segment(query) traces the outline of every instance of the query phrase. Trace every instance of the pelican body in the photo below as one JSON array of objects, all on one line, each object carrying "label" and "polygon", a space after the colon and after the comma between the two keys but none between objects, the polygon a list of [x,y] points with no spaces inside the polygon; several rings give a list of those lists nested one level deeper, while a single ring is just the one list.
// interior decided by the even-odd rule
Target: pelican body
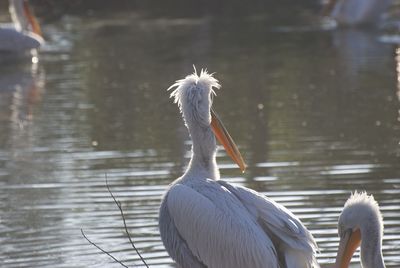
[{"label": "pelican body", "polygon": [[12,25],[1,25],[0,30],[0,52],[20,54],[37,49],[44,43],[40,26],[32,12],[27,0],[10,0],[9,5],[9,9],[12,20]]},{"label": "pelican body", "polygon": [[221,142],[227,152],[243,171],[245,164],[235,144],[220,120],[211,108],[214,89],[220,88],[220,84],[212,75],[202,70],[200,75],[192,74],[172,85],[169,89],[174,89],[171,95],[179,107],[192,140],[192,157],[185,173],[170,185],[162,200],[159,215],[159,227],[162,240],[167,251],[172,258],[180,267],[191,268],[203,267],[214,268],[229,268],[250,267],[254,268],[303,267],[318,267],[315,256],[316,244],[312,236],[296,216],[284,207],[270,199],[246,187],[231,184],[221,179],[216,161],[216,138]]},{"label": "pelican body", "polygon": [[382,15],[391,4],[392,0],[330,0],[324,10],[324,15],[328,15],[336,21],[340,25],[349,26],[353,26],[370,24],[374,24],[379,21]]},{"label": "pelican body", "polygon": [[378,205],[373,196],[362,193],[355,192],[350,197],[345,204],[344,208],[339,218],[338,229],[340,240],[339,248],[336,260],[336,268],[347,268],[356,249],[361,245],[361,264],[363,268],[385,268],[382,253],[383,219]]}]

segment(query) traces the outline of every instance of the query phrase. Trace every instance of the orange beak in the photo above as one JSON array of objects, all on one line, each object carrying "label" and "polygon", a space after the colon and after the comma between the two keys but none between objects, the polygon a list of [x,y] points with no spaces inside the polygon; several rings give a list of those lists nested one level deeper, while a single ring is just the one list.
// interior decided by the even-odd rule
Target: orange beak
[{"label": "orange beak", "polygon": [[336,259],[336,268],[348,268],[352,257],[357,248],[360,246],[361,242],[361,234],[360,229],[355,229],[357,230],[350,230],[346,231],[344,235],[340,240],[339,248]]},{"label": "orange beak", "polygon": [[238,165],[242,172],[244,172],[246,168],[246,165],[235,143],[224,126],[221,121],[213,110],[212,108],[211,111],[211,126],[214,133],[219,142],[223,145],[227,153],[237,165]]},{"label": "orange beak", "polygon": [[32,29],[32,32],[38,35],[43,38],[43,37],[40,25],[39,24],[30,7],[28,1],[24,1],[23,3],[24,11],[26,17]]}]

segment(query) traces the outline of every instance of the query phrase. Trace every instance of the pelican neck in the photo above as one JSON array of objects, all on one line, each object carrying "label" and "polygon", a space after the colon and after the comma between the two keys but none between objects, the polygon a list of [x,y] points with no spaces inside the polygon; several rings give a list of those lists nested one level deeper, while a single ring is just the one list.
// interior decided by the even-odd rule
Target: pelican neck
[{"label": "pelican neck", "polygon": [[362,234],[361,239],[362,239],[361,246],[361,262],[363,268],[385,268],[382,252],[382,240],[379,226],[375,226],[378,223],[370,222],[371,226],[370,224],[365,230],[362,230]]},{"label": "pelican neck", "polygon": [[192,154],[190,162],[187,170],[185,175],[190,175],[191,178],[219,179],[219,174],[218,167],[216,161],[216,156],[217,148],[215,136],[210,126],[206,126],[196,125],[192,124],[187,126],[192,140],[192,149],[191,147]]}]

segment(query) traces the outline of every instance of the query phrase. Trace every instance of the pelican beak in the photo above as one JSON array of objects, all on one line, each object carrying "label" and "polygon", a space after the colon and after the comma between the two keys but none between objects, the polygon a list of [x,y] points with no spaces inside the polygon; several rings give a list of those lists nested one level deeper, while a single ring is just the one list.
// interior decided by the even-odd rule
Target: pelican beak
[{"label": "pelican beak", "polygon": [[361,242],[361,234],[360,229],[353,230],[349,229],[344,234],[340,239],[339,248],[336,259],[336,268],[348,268],[352,257],[357,248],[360,246]]},{"label": "pelican beak", "polygon": [[26,17],[32,29],[32,32],[38,35],[43,38],[43,37],[40,25],[39,24],[30,7],[28,1],[25,0],[23,3],[24,11]]},{"label": "pelican beak", "polygon": [[237,147],[237,146],[231,137],[221,121],[213,110],[213,109],[210,110],[211,114],[211,126],[214,133],[219,142],[223,145],[227,153],[237,165],[238,165],[242,172],[244,172],[246,168],[246,165]]}]

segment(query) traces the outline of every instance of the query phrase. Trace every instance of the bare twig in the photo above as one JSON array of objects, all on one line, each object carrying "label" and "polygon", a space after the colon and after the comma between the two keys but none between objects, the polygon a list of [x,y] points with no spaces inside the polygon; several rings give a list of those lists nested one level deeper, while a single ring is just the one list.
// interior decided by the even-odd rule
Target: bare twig
[{"label": "bare twig", "polygon": [[128,266],[127,266],[123,263],[117,259],[112,255],[108,252],[103,249],[96,244],[90,240],[89,239],[85,234],[82,228],[81,231],[81,232],[84,238],[91,244],[104,253],[110,257],[116,262],[120,264],[120,265],[124,267],[129,268]]},{"label": "bare twig", "polygon": [[109,192],[115,203],[119,209],[123,222],[125,231],[130,242],[130,243],[146,267],[149,268],[149,267],[140,253],[134,244],[133,240],[132,240],[127,227],[124,213],[122,207],[121,203],[118,201],[117,201],[112,192],[110,189],[108,182],[107,174],[105,174],[106,182],[106,186]]}]

